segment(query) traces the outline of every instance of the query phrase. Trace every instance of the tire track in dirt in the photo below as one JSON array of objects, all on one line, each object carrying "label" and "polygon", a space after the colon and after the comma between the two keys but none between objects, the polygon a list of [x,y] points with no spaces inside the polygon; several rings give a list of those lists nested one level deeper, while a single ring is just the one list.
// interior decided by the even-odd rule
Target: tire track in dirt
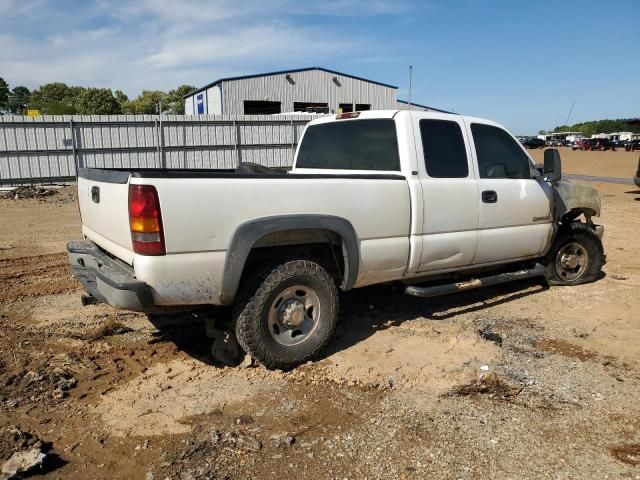
[{"label": "tire track in dirt", "polygon": [[0,303],[6,303],[27,297],[34,297],[71,292],[80,288],[78,283],[72,277],[68,265],[67,255],[63,253],[56,253],[5,259],[0,259]]}]

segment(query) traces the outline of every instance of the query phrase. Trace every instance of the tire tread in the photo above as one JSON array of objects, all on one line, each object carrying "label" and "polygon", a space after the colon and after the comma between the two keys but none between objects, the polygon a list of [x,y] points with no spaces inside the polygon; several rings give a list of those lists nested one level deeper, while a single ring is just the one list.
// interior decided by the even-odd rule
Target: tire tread
[{"label": "tire tread", "polygon": [[[269,369],[277,369],[286,370],[315,358],[327,345],[331,338],[337,322],[338,302],[338,294],[335,282],[324,268],[314,262],[306,260],[293,260],[278,265],[272,264],[252,274],[241,288],[239,294],[234,311],[235,329],[238,342],[245,352]],[[301,275],[316,277],[328,288],[332,301],[323,307],[328,308],[326,315],[331,324],[324,338],[307,354],[301,358],[286,358],[271,351],[262,340],[261,321],[267,300],[274,290],[282,283],[292,278]]]},{"label": "tire tread", "polygon": [[[576,285],[593,282],[598,278],[606,260],[602,243],[592,228],[585,223],[575,221],[562,226],[558,233],[553,245],[549,252],[545,258],[546,274],[547,280],[550,285]],[[581,239],[587,243],[581,242],[588,249],[589,257],[589,261],[588,270],[578,280],[571,282],[564,281],[557,276],[555,272],[555,256],[563,244],[570,240],[580,241]]]}]

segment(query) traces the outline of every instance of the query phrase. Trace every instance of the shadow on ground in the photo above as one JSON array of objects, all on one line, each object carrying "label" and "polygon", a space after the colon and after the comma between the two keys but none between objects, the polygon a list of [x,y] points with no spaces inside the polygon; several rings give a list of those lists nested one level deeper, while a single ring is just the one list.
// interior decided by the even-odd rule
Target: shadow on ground
[{"label": "shadow on ground", "polygon": [[[436,322],[450,319],[465,313],[476,312],[545,291],[550,287],[538,279],[532,279],[445,296],[426,299],[422,299],[406,295],[402,284],[380,285],[352,290],[341,294],[341,312],[338,327],[334,337],[322,358],[351,347],[382,330],[399,326],[404,322],[420,318]],[[213,319],[219,329],[231,329],[231,314],[228,308],[205,307],[186,312],[167,314],[151,314],[149,319],[159,331],[152,342],[173,342],[177,348],[200,361],[215,366],[221,366],[211,355],[212,340],[206,336],[205,319]]]},{"label": "shadow on ground", "polygon": [[548,286],[539,279],[531,279],[451,295],[422,299],[404,294],[404,285],[383,285],[357,289],[343,294],[340,321],[334,338],[325,354],[327,356],[355,345],[380,331],[400,326],[403,322],[419,319],[425,319],[435,322],[447,320],[466,313],[476,312],[548,290]]},{"label": "shadow on ground", "polygon": [[640,190],[634,190],[625,192],[627,194],[635,195],[639,195],[633,200],[638,201],[640,201]]}]

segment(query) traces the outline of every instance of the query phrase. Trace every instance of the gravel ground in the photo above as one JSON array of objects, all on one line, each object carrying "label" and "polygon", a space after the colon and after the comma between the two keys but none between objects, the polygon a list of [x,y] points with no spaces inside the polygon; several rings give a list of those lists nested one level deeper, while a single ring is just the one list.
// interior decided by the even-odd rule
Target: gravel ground
[{"label": "gravel ground", "polygon": [[395,286],[370,287],[342,295],[343,309],[336,337],[324,358],[287,373],[268,371],[261,367],[223,368],[212,359],[203,320],[227,316],[222,310],[203,309],[181,314],[152,316],[116,311],[104,305],[80,307],[79,288],[65,267],[64,242],[79,235],[76,205],[68,189],[43,197],[0,200],[3,227],[0,243],[0,465],[16,452],[37,448],[48,455],[33,471],[47,478],[141,478],[145,479],[264,478],[374,479],[385,478],[640,478],[640,351],[639,299],[640,273],[638,200],[640,192],[626,185],[596,184],[602,194],[607,260],[604,278],[586,286],[548,288],[535,280],[426,301],[407,297]]}]

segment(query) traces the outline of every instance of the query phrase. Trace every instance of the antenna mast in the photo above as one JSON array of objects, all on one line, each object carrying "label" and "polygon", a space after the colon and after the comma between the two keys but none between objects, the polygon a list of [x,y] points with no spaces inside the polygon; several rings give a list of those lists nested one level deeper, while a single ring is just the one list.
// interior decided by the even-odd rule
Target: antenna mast
[{"label": "antenna mast", "polygon": [[568,126],[569,119],[574,107],[575,103],[576,100],[574,99],[571,106],[569,113],[564,124],[566,126]]}]

